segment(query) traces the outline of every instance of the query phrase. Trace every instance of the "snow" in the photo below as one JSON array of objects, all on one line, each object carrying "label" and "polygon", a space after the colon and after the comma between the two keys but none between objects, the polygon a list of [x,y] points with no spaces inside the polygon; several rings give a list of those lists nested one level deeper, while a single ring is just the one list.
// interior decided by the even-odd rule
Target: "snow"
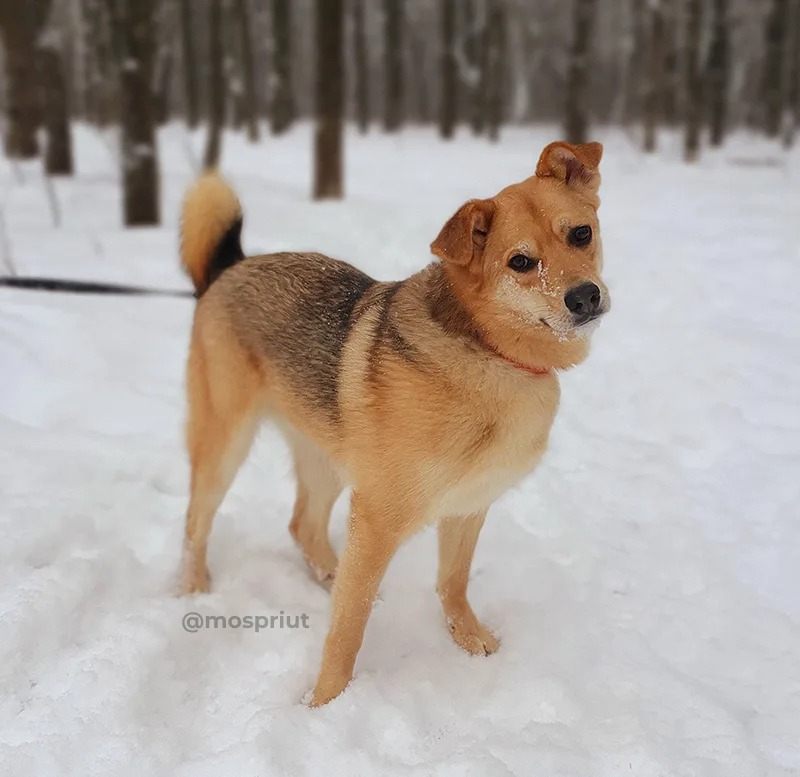
[{"label": "snow", "polygon": [[[562,406],[545,459],[534,476],[494,505],[479,542],[470,589],[474,609],[503,639],[498,654],[472,658],[451,643],[434,593],[435,531],[420,533],[398,553],[381,588],[350,688],[324,709],[310,710],[300,702],[316,677],[330,610],[330,595],[311,581],[287,530],[294,495],[288,453],[276,432],[266,428],[218,516],[209,547],[214,592],[184,600],[173,596],[189,479],[182,443],[183,371],[193,304],[187,299],[88,297],[0,289],[0,762],[6,775],[396,775],[757,777],[800,774],[800,459],[799,156],[742,134],[692,167],[681,164],[676,136],[653,158],[643,158],[620,132],[607,131],[601,219],[612,311],[595,334],[591,359],[563,377]],[[339,204],[309,202],[311,129],[302,126],[284,138],[249,147],[241,136],[226,135],[223,167],[243,197],[246,250],[319,249],[350,260],[383,280],[405,276],[428,262],[427,246],[458,205],[532,173],[541,146],[559,135],[555,128],[508,130],[497,147],[465,135],[446,145],[425,129],[393,137],[347,135],[348,198]],[[78,177],[54,183],[64,226],[55,230],[38,169],[0,165],[3,241],[20,272],[188,289],[177,268],[177,211],[203,138],[171,125],[160,133],[165,227],[123,231],[115,153],[96,131],[76,130]],[[307,615],[308,628],[204,628],[189,634],[180,623],[188,612],[234,619],[280,614]],[[342,549],[346,498],[333,517],[334,546]]]}]

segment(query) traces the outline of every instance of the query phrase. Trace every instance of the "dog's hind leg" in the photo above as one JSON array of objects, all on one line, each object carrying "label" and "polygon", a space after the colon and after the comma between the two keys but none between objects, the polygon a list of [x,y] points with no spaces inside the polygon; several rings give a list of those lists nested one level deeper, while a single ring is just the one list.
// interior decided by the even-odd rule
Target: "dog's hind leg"
[{"label": "dog's hind leg", "polygon": [[260,417],[257,403],[259,379],[254,367],[242,353],[238,346],[220,333],[205,343],[196,324],[189,358],[188,378],[189,414],[187,429],[187,439],[191,468],[190,501],[186,516],[185,535],[179,593],[186,594],[208,591],[209,577],[206,562],[207,543],[214,516],[251,446]]},{"label": "dog's hind leg", "polygon": [[475,655],[487,655],[496,651],[500,645],[497,639],[476,617],[467,599],[467,586],[471,564],[477,540],[485,518],[485,512],[477,515],[442,519],[438,525],[439,543],[439,565],[437,588],[449,629],[455,642],[464,650]]},{"label": "dog's hind leg", "polygon": [[286,433],[292,450],[297,481],[297,496],[289,528],[291,534],[301,549],[314,579],[329,590],[332,585],[337,565],[337,558],[330,544],[328,528],[332,508],[343,488],[343,484],[327,454],[315,443],[299,432],[294,431]]}]

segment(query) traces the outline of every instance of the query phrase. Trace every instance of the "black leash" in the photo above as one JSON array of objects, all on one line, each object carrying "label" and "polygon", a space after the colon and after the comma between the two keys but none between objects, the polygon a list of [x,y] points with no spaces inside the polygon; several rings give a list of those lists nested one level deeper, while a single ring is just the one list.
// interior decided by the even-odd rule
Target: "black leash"
[{"label": "black leash", "polygon": [[166,290],[117,284],[37,277],[0,277],[0,287],[5,287],[38,291],[60,292],[84,294],[101,294],[162,296],[188,298],[195,298],[194,292],[179,290]]}]

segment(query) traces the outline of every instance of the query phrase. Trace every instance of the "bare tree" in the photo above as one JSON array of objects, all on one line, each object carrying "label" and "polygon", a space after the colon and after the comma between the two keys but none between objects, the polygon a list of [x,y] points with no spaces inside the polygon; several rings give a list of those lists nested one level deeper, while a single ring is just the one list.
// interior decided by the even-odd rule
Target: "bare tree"
[{"label": "bare tree", "polygon": [[714,0],[712,7],[712,37],[708,55],[707,72],[710,142],[712,146],[721,146],[724,137],[727,117],[727,94],[730,78],[728,0]]},{"label": "bare tree", "polygon": [[789,27],[789,0],[772,0],[771,7],[766,21],[765,34],[766,51],[765,55],[762,84],[764,111],[764,126],[768,137],[779,137],[786,93],[785,82],[785,60]]},{"label": "bare tree", "polygon": [[404,0],[384,0],[384,44],[385,78],[384,127],[387,132],[394,132],[400,128],[403,118],[403,50],[404,28]]},{"label": "bare tree", "polygon": [[209,102],[209,123],[207,141],[204,156],[204,165],[206,169],[212,169],[218,166],[221,152],[221,139],[225,110],[225,87],[223,75],[223,49],[222,0],[209,0],[209,14],[208,18],[209,42],[208,98]]},{"label": "bare tree", "polygon": [[647,69],[644,81],[644,151],[649,152],[656,151],[657,141],[657,129],[662,117],[662,105],[664,86],[664,59],[665,25],[663,7],[659,0],[654,0],[648,6],[648,24],[649,30],[647,60]]},{"label": "bare tree", "polygon": [[80,8],[81,14],[80,36],[84,51],[84,63],[85,79],[81,89],[76,91],[82,96],[87,118],[103,128],[119,118],[118,83],[119,79],[116,71],[115,50],[112,40],[116,35],[116,27],[112,23],[112,4],[106,0],[82,0]]},{"label": "bare tree", "polygon": [[464,47],[464,55],[468,78],[464,92],[464,110],[474,134],[480,134],[483,128],[482,83],[484,54],[483,50],[485,37],[483,33],[486,25],[485,13],[481,15],[477,0],[465,0],[462,4],[462,20]]},{"label": "bare tree", "polygon": [[455,0],[442,0],[441,17],[441,50],[440,71],[441,87],[439,131],[442,138],[449,139],[453,137],[457,119],[457,67],[455,34],[456,30],[456,9]]},{"label": "bare tree", "polygon": [[73,175],[73,158],[67,94],[62,57],[58,46],[54,44],[43,48],[40,54],[40,67],[43,83],[43,99],[44,110],[43,115],[46,134],[45,170],[50,175]]},{"label": "bare tree", "polygon": [[315,160],[314,199],[336,199],[343,197],[343,90],[344,72],[343,49],[343,0],[316,0],[316,48],[317,52]]},{"label": "bare tree", "polygon": [[506,80],[503,65],[506,60],[505,53],[505,29],[504,8],[502,0],[488,0],[487,18],[485,29],[484,58],[484,77],[480,88],[485,116],[485,121],[490,140],[495,141],[499,139],[499,130],[502,120],[504,89]]},{"label": "bare tree", "polygon": [[238,34],[238,54],[239,66],[242,82],[240,110],[247,129],[248,139],[252,142],[258,141],[259,137],[257,114],[257,103],[255,85],[254,59],[252,47],[250,15],[247,0],[236,0],[233,10]]},{"label": "bare tree", "polygon": [[800,0],[793,0],[790,31],[790,44],[788,48],[787,64],[788,73],[786,80],[786,118],[784,122],[782,141],[785,148],[789,148],[793,145],[797,128],[800,123]]},{"label": "bare tree", "polygon": [[702,7],[701,0],[688,0],[686,23],[686,94],[684,148],[684,159],[689,162],[695,161],[699,155],[702,113],[703,81],[699,61],[700,38],[702,27]]},{"label": "bare tree", "polygon": [[424,124],[434,121],[434,108],[432,104],[430,83],[426,70],[426,52],[429,47],[428,26],[426,17],[429,8],[417,6],[409,10],[409,24],[408,37],[409,41],[411,73],[410,85],[413,96],[414,114],[415,119]]},{"label": "bare tree", "polygon": [[664,35],[664,68],[662,106],[662,114],[664,122],[669,126],[678,126],[681,122],[683,106],[685,101],[685,66],[684,51],[680,44],[680,24],[684,7],[684,0],[660,0],[663,9],[665,30]]},{"label": "bare tree", "polygon": [[353,24],[355,79],[356,120],[360,131],[364,133],[368,130],[370,114],[369,91],[369,69],[367,37],[365,27],[365,0],[353,0]]},{"label": "bare tree", "polygon": [[159,223],[159,186],[152,77],[155,46],[155,12],[157,0],[107,0],[115,32],[114,37],[119,57],[121,116],[121,154],[123,189],[124,222],[126,226],[154,225]]},{"label": "bare tree", "polygon": [[0,28],[5,56],[6,84],[6,116],[5,151],[9,157],[23,159],[35,157],[39,151],[36,133],[41,120],[39,79],[36,42],[49,10],[49,0],[28,0],[20,5],[5,0],[0,3]]},{"label": "bare tree", "polygon": [[589,119],[588,115],[589,105],[589,64],[591,36],[596,7],[596,0],[573,0],[573,36],[570,52],[566,87],[565,132],[568,143],[582,143],[587,141]]},{"label": "bare tree", "polygon": [[46,134],[45,171],[50,175],[71,175],[73,171],[72,147],[70,127],[70,120],[65,73],[63,24],[57,13],[57,6],[51,5],[48,19],[43,31],[39,37],[39,44],[36,56],[38,60],[38,73],[41,82],[42,118]]},{"label": "bare tree", "polygon": [[292,55],[292,27],[291,0],[272,0],[273,54],[273,68],[271,112],[271,127],[273,134],[280,134],[287,130],[295,118],[295,108],[293,92],[291,59]]},{"label": "bare tree", "polygon": [[180,22],[182,49],[182,59],[184,83],[185,115],[187,123],[190,128],[195,128],[199,121],[199,107],[197,65],[194,43],[193,7],[192,0],[180,0]]}]

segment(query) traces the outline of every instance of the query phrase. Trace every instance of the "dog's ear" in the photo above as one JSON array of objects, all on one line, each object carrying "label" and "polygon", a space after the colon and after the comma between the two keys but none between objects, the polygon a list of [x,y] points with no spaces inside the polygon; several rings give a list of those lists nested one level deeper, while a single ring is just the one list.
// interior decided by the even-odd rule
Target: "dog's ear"
[{"label": "dog's ear", "polygon": [[482,254],[495,211],[495,204],[490,198],[486,200],[471,200],[464,204],[448,221],[430,247],[433,254],[445,262],[466,266],[473,260]]},{"label": "dog's ear", "polygon": [[546,146],[541,155],[536,168],[536,176],[541,177],[553,177],[575,188],[585,188],[593,192],[598,190],[600,183],[600,175],[598,169],[602,157],[603,149],[602,144],[595,142],[574,145],[563,142],[554,142]]}]

